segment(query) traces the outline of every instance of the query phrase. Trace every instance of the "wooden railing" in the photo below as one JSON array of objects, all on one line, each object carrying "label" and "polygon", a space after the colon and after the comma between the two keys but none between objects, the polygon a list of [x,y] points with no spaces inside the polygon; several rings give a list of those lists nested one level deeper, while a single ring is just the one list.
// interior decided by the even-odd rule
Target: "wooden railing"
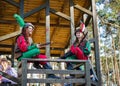
[{"label": "wooden railing", "polygon": [[[21,86],[21,80],[15,77],[11,76],[8,74],[4,72],[0,71],[0,75],[3,77],[5,77],[5,78],[10,80],[16,83],[17,84],[5,83],[1,83],[0,86]],[[10,85],[7,85],[8,84]]]},{"label": "wooden railing", "polygon": [[[90,76],[90,66],[88,61],[78,60],[69,60],[55,59],[57,60],[53,59],[22,59],[22,86],[27,86],[27,83],[72,83],[76,86],[78,84],[74,84],[77,83],[79,83],[79,85],[90,86],[94,84],[94,86],[97,86],[97,83],[93,83],[93,81],[91,81]],[[61,62],[72,62],[70,63],[74,62],[76,63],[83,64],[84,66],[85,71],[84,69],[84,71],[76,70],[59,70],[61,69],[57,70],[43,69],[28,69],[27,67],[27,63],[30,62],[34,62],[37,61],[43,61],[52,62],[56,62],[60,63]],[[42,79],[44,78],[33,79],[35,78],[27,78],[27,74],[29,73],[34,74],[61,74],[59,75],[64,74],[73,74],[83,76],[78,78],[66,79],[65,77],[61,77],[61,79],[48,78]]]}]

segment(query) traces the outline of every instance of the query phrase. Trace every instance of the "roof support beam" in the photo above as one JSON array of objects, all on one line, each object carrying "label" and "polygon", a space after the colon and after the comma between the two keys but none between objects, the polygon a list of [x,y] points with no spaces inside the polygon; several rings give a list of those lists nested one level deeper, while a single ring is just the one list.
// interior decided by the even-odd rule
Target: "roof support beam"
[{"label": "roof support beam", "polygon": [[24,17],[24,0],[20,0],[20,15],[23,19]]},{"label": "roof support beam", "polygon": [[12,45],[0,44],[0,47],[8,48],[12,48]]},{"label": "roof support beam", "polygon": [[92,6],[92,11],[93,15],[92,19],[93,17],[92,23],[93,21],[93,35],[95,39],[94,45],[95,47],[95,61],[96,69],[98,80],[98,86],[102,86],[101,82],[102,84],[101,75],[100,64],[100,60],[99,47],[99,43],[98,38],[99,40],[98,35],[97,23],[96,10],[95,0],[91,0]]},{"label": "roof support beam", "polygon": [[70,19],[71,17],[70,21],[71,33],[71,39],[70,44],[72,45],[74,43],[75,37],[74,32],[75,28],[74,21],[74,5],[73,0],[69,0],[70,4]]},{"label": "roof support beam", "polygon": [[3,36],[0,36],[0,41],[2,41],[13,37],[21,33],[20,29],[19,31],[14,32]]},{"label": "roof support beam", "polygon": [[[65,9],[67,8],[68,0],[64,0],[64,3],[61,8],[60,12],[65,13]],[[63,18],[59,17],[58,18],[57,24],[60,25],[60,23],[62,19]]]},{"label": "roof support beam", "polygon": [[18,3],[12,0],[2,0],[14,6],[19,8],[20,7]]},{"label": "roof support beam", "polygon": [[63,18],[70,21],[70,17],[67,15],[61,12],[55,10],[51,8],[50,7],[50,12]]},{"label": "roof support beam", "polygon": [[82,11],[91,16],[93,16],[92,12],[91,11],[86,9],[79,5],[74,5],[75,8]]},{"label": "roof support beam", "polygon": [[[14,20],[0,20],[0,24],[13,24],[14,25],[18,23]],[[42,23],[30,22],[35,25],[46,26],[44,25],[46,24]],[[71,25],[61,25],[60,23],[59,27],[69,27]],[[54,24],[49,24],[52,26],[58,27],[58,25]]]},{"label": "roof support beam", "polygon": [[85,21],[85,26],[87,27],[92,17],[88,15],[87,19]]},{"label": "roof support beam", "polygon": [[45,8],[46,7],[46,3],[42,5],[41,5],[38,7],[24,14],[24,18],[25,18],[41,10]]},{"label": "roof support beam", "polygon": [[16,24],[18,23],[14,20],[0,20],[0,24]]},{"label": "roof support beam", "polygon": [[[46,0],[46,7],[45,11],[46,17],[46,43],[49,42],[50,42],[50,8],[49,3],[50,5],[49,0]],[[46,45],[46,56],[49,57],[50,57],[50,45]]]}]

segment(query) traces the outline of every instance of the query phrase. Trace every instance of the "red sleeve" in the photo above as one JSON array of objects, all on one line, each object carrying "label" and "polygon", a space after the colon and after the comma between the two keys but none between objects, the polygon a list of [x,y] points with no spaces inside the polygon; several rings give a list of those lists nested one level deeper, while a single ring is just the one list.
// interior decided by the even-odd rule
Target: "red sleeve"
[{"label": "red sleeve", "polygon": [[24,37],[25,36],[19,36],[17,39],[17,43],[18,47],[20,50],[20,51],[24,52],[27,51],[28,44],[27,43]]}]

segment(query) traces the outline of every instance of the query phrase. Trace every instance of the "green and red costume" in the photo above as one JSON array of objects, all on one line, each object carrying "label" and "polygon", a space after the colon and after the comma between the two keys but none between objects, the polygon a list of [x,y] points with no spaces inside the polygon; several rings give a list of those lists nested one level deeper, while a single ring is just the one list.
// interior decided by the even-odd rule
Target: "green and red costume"
[{"label": "green and red costume", "polygon": [[77,27],[75,32],[75,36],[76,36],[76,32],[80,32],[83,33],[84,37],[79,44],[77,40],[78,40],[76,37],[76,40],[74,44],[70,47],[70,51],[66,53],[63,57],[60,58],[65,59],[75,59],[84,60],[88,60],[88,56],[90,53],[91,49],[90,42],[86,40],[87,31],[85,27],[85,24],[81,22],[80,27]]},{"label": "green and red costume", "polygon": [[72,55],[67,57],[67,59],[75,59],[84,60],[88,60],[88,56],[90,53],[91,49],[90,42],[85,40],[86,41],[81,42],[78,46],[72,45],[70,49],[70,52],[72,52]]},{"label": "green and red costume", "polygon": [[[17,51],[15,52],[20,52],[23,54],[21,56],[17,58],[19,62],[22,58],[33,58],[46,59],[47,58],[46,55],[44,55],[40,54],[40,49],[37,48],[36,44],[30,43],[29,45],[25,39],[25,38],[22,34],[18,36],[16,40],[17,45],[17,49],[16,47]],[[41,64],[46,64],[46,62],[38,62]],[[32,40],[31,41],[32,43]]]}]

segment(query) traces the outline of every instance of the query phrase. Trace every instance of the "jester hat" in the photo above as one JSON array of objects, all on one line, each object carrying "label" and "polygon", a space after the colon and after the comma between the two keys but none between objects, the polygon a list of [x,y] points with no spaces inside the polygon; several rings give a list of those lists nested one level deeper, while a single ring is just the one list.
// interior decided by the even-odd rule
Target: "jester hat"
[{"label": "jester hat", "polygon": [[14,14],[14,18],[18,21],[17,22],[21,28],[27,28],[28,26],[32,26],[34,29],[34,25],[31,23],[25,23],[23,19],[22,17],[21,19],[21,16],[17,14]]},{"label": "jester hat", "polygon": [[80,25],[80,26],[75,29],[75,36],[77,32],[81,32],[85,35],[87,32],[87,30],[84,23],[82,21]]}]

